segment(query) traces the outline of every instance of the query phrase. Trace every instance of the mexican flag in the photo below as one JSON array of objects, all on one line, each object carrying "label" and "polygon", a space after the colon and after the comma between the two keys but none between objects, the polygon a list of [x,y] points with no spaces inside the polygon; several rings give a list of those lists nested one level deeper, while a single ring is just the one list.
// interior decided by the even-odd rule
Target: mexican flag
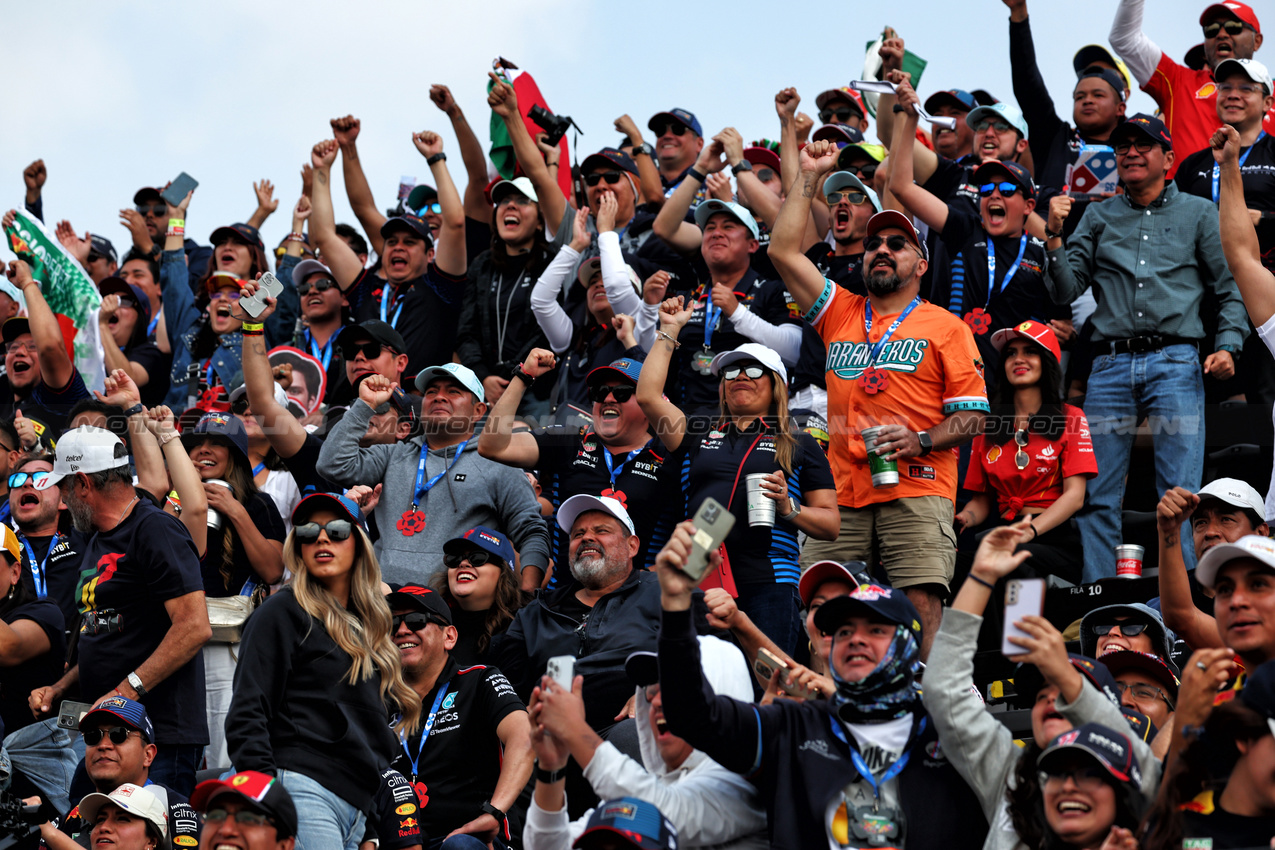
[{"label": "mexican flag", "polygon": [[[492,62],[495,74],[513,87],[524,123],[532,138],[545,131],[528,116],[530,108],[537,104],[552,112],[531,75],[525,71],[518,69],[506,60],[498,58]],[[493,112],[490,121],[490,136],[491,140],[490,157],[498,172],[505,179],[511,179],[516,175],[517,161],[504,120]],[[558,170],[558,180],[565,197],[572,198],[571,174],[568,143],[565,134],[559,144],[560,156],[560,166]],[[494,84],[488,79],[487,90],[491,89]]]},{"label": "mexican flag", "polygon": [[[883,63],[878,51],[884,41],[893,31],[888,28],[875,40],[866,44],[862,80],[880,80],[884,79]],[[902,70],[911,74],[911,86],[919,91],[921,78],[928,62],[905,48],[902,63]],[[864,92],[863,97],[865,105],[875,119],[879,94]]]},{"label": "mexican flag", "polygon": [[97,318],[101,302],[100,294],[86,272],[45,228],[40,221],[18,206],[14,226],[4,229],[11,251],[31,266],[32,276],[40,285],[43,296],[58,319],[68,351],[88,388],[99,391],[104,388],[104,362]]}]

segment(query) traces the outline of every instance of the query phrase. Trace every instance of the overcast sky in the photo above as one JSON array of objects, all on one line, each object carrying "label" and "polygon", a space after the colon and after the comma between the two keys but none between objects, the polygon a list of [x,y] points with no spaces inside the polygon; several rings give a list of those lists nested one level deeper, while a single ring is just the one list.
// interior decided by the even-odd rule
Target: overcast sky
[{"label": "overcast sky", "polygon": [[[611,122],[626,111],[643,127],[653,113],[679,105],[698,114],[708,136],[731,124],[748,140],[778,134],[772,95],[783,86],[796,85],[811,116],[817,93],[861,76],[864,46],[888,24],[901,31],[909,49],[930,62],[918,87],[923,97],[940,88],[984,88],[1003,99],[1012,99],[1008,58],[1008,9],[994,0],[894,2],[885,14],[869,3],[602,3],[583,0],[465,3],[310,0],[304,3],[257,0],[180,3],[67,1],[5,5],[7,95],[0,103],[0,200],[6,208],[22,202],[21,169],[38,157],[48,164],[44,211],[50,227],[60,219],[111,238],[122,255],[130,243],[117,215],[140,186],[162,184],[185,170],[200,182],[188,218],[188,233],[203,244],[215,226],[246,220],[256,206],[251,183],[265,176],[274,182],[283,204],[262,230],[270,248],[286,234],[300,186],[299,170],[314,142],[331,136],[328,119],[351,113],[362,119],[361,156],[379,207],[391,206],[402,174],[428,181],[429,169],[411,144],[410,133],[431,128],[444,135],[454,178],[463,189],[464,174],[449,123],[427,98],[430,83],[447,83],[486,146],[490,114],[485,103],[485,74],[498,54],[533,73],[553,111],[573,116],[585,131],[580,146],[586,153],[619,140]],[[1063,117],[1070,119],[1071,55],[1084,43],[1106,42],[1116,0],[1033,3],[1031,16],[1041,70]],[[1201,37],[1198,0],[1148,0],[1148,36],[1179,61]],[[336,168],[337,219],[354,223]],[[1129,112],[1152,110],[1151,98],[1137,92]]]}]

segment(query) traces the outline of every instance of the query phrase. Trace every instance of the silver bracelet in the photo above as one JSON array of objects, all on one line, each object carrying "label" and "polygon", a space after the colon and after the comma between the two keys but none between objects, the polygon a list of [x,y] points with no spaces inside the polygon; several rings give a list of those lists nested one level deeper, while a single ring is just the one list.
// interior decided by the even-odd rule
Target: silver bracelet
[{"label": "silver bracelet", "polygon": [[662,338],[668,340],[676,348],[680,347],[681,343],[666,332],[662,330],[658,330],[656,336],[658,338]]}]

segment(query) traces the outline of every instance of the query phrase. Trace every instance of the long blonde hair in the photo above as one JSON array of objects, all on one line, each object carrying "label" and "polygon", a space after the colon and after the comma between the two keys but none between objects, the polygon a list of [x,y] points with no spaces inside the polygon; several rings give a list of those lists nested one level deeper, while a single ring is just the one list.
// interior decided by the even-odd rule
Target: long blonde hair
[{"label": "long blonde hair", "polygon": [[[797,440],[794,434],[793,423],[788,406],[788,397],[786,385],[779,378],[778,373],[766,369],[771,379],[772,400],[770,409],[763,419],[775,428],[776,460],[787,476],[793,475],[793,465],[797,448]],[[718,392],[719,400],[719,428],[731,419],[733,414],[729,410],[725,398],[725,379],[719,382]]]},{"label": "long blonde hair", "polygon": [[397,709],[400,718],[394,729],[401,733],[412,734],[418,727],[422,708],[419,695],[404,681],[398,649],[391,638],[392,613],[381,591],[382,580],[378,562],[369,539],[359,526],[353,525],[357,551],[351,571],[350,610],[336,599],[323,584],[311,578],[300,555],[300,545],[294,532],[289,535],[283,551],[283,564],[292,574],[291,587],[300,607],[323,626],[333,641],[353,659],[347,682],[353,686],[379,672],[382,699],[391,711]]}]

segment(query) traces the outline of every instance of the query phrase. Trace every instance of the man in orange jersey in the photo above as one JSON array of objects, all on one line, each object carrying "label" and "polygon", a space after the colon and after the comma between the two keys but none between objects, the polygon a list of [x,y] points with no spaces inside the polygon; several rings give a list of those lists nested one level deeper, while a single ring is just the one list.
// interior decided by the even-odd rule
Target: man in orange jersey
[{"label": "man in orange jersey", "polygon": [[[959,318],[918,298],[920,280],[929,265],[926,249],[908,217],[894,211],[878,212],[866,225],[863,268],[868,297],[857,296],[830,283],[800,251],[801,236],[819,178],[835,166],[837,149],[831,142],[814,142],[801,152],[799,180],[783,205],[772,234],[770,258],[827,347],[829,451],[842,517],[840,535],[835,543],[807,542],[806,559],[882,561],[892,585],[905,591],[924,621],[923,656],[940,622],[942,601],[954,570],[956,541],[952,525],[957,471],[956,447],[981,433],[988,407],[981,360],[970,329]],[[874,448],[880,457],[898,463],[897,485],[874,486],[862,430],[879,425]]]}]

